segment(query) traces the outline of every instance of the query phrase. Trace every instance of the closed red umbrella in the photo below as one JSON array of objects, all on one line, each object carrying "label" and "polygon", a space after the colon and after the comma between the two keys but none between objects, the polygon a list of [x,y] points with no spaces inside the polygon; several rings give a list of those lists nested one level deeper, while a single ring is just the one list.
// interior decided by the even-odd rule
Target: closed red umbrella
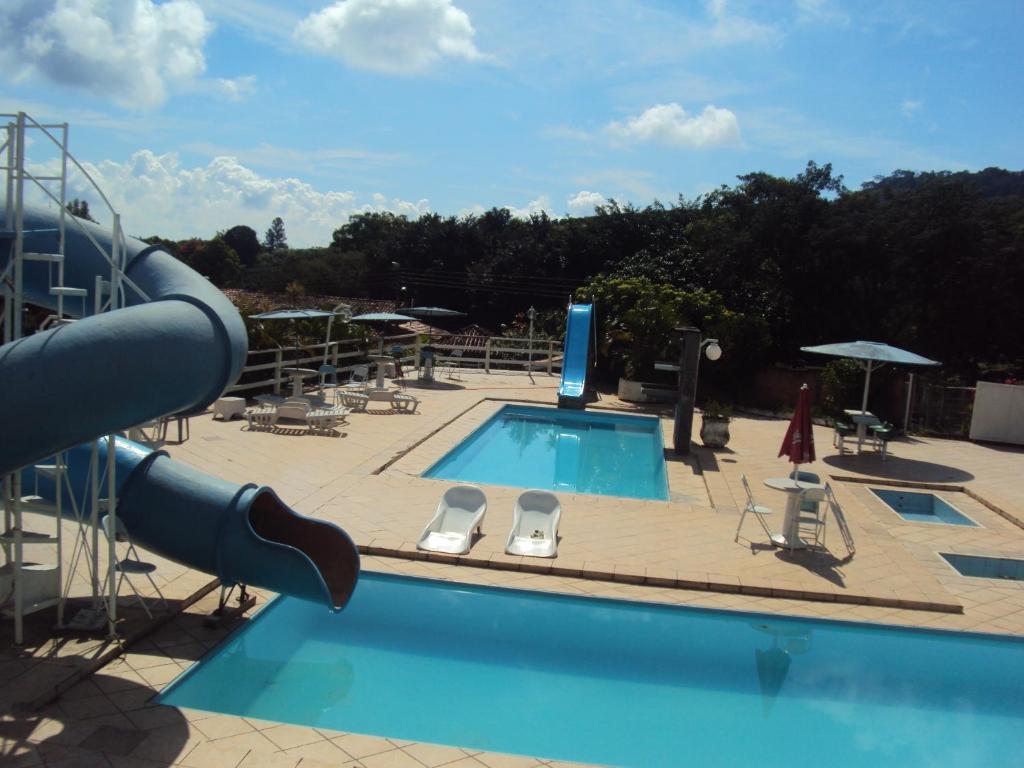
[{"label": "closed red umbrella", "polygon": [[797,405],[787,431],[778,456],[785,456],[795,465],[813,462],[815,458],[809,391],[807,385],[802,384]]}]

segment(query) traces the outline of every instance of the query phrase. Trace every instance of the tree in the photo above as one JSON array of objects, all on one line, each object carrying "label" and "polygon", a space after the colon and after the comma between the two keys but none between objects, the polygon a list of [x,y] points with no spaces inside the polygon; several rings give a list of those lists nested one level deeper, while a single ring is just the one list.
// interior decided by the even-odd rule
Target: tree
[{"label": "tree", "polygon": [[[236,225],[220,235],[226,244],[235,250],[243,266],[249,268],[256,264],[261,248],[256,232],[250,227],[243,225]],[[283,239],[283,222],[281,230]]]},{"label": "tree", "polygon": [[192,268],[209,279],[213,284],[219,287],[233,286],[237,284],[242,268],[237,253],[221,238],[217,237],[209,241],[195,239],[184,241],[179,244],[178,257]]},{"label": "tree", "polygon": [[282,217],[275,217],[272,222],[271,226],[266,232],[264,240],[264,246],[268,251],[285,250],[288,248],[284,224]]},{"label": "tree", "polygon": [[96,223],[96,221],[91,215],[88,202],[82,199],[75,198],[66,204],[67,211],[76,217]]}]

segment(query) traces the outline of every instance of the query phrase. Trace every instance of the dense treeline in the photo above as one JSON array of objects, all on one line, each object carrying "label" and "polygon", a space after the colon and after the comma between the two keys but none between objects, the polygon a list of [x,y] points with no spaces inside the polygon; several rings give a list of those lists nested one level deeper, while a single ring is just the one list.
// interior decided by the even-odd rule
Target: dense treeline
[{"label": "dense treeline", "polygon": [[503,208],[465,217],[424,216],[414,221],[387,213],[361,213],[337,229],[328,247],[308,249],[264,248],[249,227],[235,227],[211,242],[191,241],[179,245],[179,254],[218,283],[276,292],[298,283],[311,293],[388,298],[466,310],[473,321],[497,329],[532,304],[542,311],[563,307],[569,295],[596,276],[646,279],[685,292],[713,292],[731,312],[761,323],[764,359],[786,363],[799,357],[800,345],[858,339],[882,340],[946,362],[945,370],[970,376],[983,364],[1019,365],[1024,349],[1024,173],[989,169],[976,174],[896,172],[850,192],[828,165],[809,164],[803,172],[790,179],[755,172],[700,198],[639,209],[612,201],[587,218],[552,219],[542,213],[518,220]]}]

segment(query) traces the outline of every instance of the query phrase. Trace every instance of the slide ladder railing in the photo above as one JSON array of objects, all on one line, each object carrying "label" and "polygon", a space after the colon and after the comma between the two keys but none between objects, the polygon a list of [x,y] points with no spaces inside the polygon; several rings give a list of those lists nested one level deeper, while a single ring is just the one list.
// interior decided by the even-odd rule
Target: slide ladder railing
[{"label": "slide ladder railing", "polygon": [[[48,291],[55,310],[42,324],[40,331],[89,314],[89,288],[65,284],[65,255],[69,225],[91,242],[109,266],[109,279],[98,277],[92,289],[93,315],[123,307],[125,287],[134,291],[144,302],[149,298],[124,274],[126,248],[120,217],[91,175],[68,151],[68,123],[44,124],[20,112],[0,115],[3,124],[0,151],[5,192],[4,221],[0,237],[8,241],[8,261],[0,277],[1,322],[4,345],[22,338],[25,302],[24,279],[26,263],[42,262],[48,265]],[[16,470],[3,478],[4,531],[0,536],[5,562],[0,569],[0,604],[10,599],[16,645],[24,641],[24,616],[57,604],[58,625],[63,625],[63,610],[82,554],[88,566],[93,600],[90,608],[73,618],[71,627],[98,630],[105,625],[112,636],[117,619],[115,539],[107,541],[107,578],[100,576],[99,512],[101,507],[116,523],[116,497],[101,499],[101,487],[116,488],[114,451],[108,451],[104,468],[99,466],[100,440],[113,439],[109,435],[93,442],[93,461],[88,482],[90,503],[77,503],[69,489],[63,454],[57,454],[51,463]],[[109,250],[67,208],[68,174],[71,167],[75,168],[106,207],[112,219],[112,235]],[[58,207],[56,230],[26,230],[24,217],[26,194],[39,195]],[[63,578],[62,505],[66,490],[77,525],[68,577]],[[47,502],[22,487],[26,469],[54,483],[55,501]],[[56,562],[48,566],[31,563],[25,559],[25,546],[31,544],[55,544]],[[25,513],[53,515],[57,521],[53,537],[31,532],[25,529]],[[55,246],[45,251],[26,250],[26,237],[53,239]],[[42,162],[32,163],[27,153],[30,133],[34,155],[55,154]],[[86,508],[92,509],[87,526],[82,514]],[[67,302],[80,299],[80,309]],[[12,595],[3,594],[5,585]]]}]

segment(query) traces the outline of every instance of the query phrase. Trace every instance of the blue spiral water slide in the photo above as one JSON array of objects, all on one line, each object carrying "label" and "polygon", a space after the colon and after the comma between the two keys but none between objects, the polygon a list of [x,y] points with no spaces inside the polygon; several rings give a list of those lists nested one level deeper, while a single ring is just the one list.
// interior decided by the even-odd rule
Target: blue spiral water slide
[{"label": "blue spiral water slide", "polygon": [[568,313],[561,382],[558,392],[558,407],[582,408],[585,406],[585,392],[589,361],[589,356],[593,310],[593,304],[570,304]]},{"label": "blue spiral water slide", "polygon": [[[200,410],[213,403],[238,376],[247,355],[247,333],[237,310],[216,287],[158,246],[127,237],[124,276],[146,296],[126,287],[123,309],[92,315],[96,276],[110,276],[110,266],[85,233],[70,225],[66,231],[64,284],[88,289],[86,298],[64,297],[64,313],[81,319],[0,346],[0,474],[12,472],[67,450],[68,477],[73,488],[82,487],[88,474],[92,440],[165,415]],[[179,563],[217,576],[226,584],[242,583],[324,604],[334,611],[344,607],[356,586],[360,561],[354,543],[339,526],[294,513],[266,486],[225,482],[129,441],[116,440],[117,515],[136,544]],[[58,216],[45,209],[25,206],[24,253],[56,253]],[[53,309],[58,299],[50,293],[52,263],[24,261],[24,300]],[[84,222],[90,235],[110,253],[111,232]],[[0,274],[14,254],[0,242]],[[44,480],[39,494],[53,493]],[[106,453],[108,441],[100,440],[101,452]]]}]

